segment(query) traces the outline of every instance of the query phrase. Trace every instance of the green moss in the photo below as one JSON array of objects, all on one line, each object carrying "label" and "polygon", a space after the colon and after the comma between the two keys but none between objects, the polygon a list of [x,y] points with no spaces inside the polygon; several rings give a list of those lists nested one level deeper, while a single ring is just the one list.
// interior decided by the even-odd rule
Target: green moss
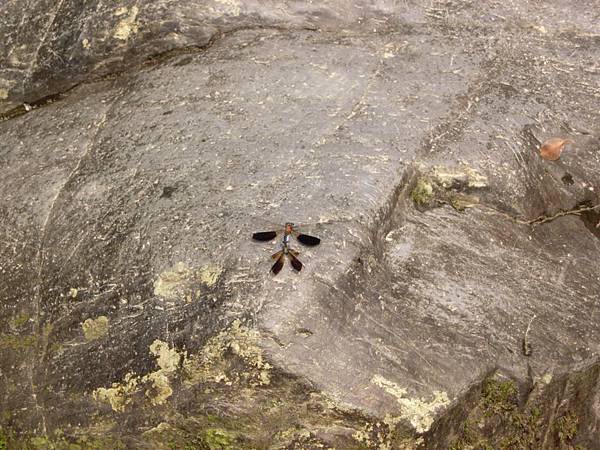
[{"label": "green moss", "polygon": [[517,399],[518,389],[514,382],[510,380],[506,381],[501,381],[493,379],[488,379],[484,384],[482,399],[482,405],[484,410],[484,414],[488,417],[496,414],[500,414],[513,411],[517,406]]},{"label": "green moss", "polygon": [[430,181],[426,178],[419,178],[417,181],[415,186],[411,192],[411,197],[415,204],[419,206],[429,206],[433,198],[433,187]]},{"label": "green moss", "polygon": [[234,448],[235,436],[229,432],[223,429],[215,428],[205,430],[202,434],[202,439],[206,445],[210,450],[233,450]]},{"label": "green moss", "polygon": [[30,317],[30,315],[26,313],[23,312],[18,314],[12,318],[10,322],[10,326],[14,328],[19,328],[29,321]]},{"label": "green moss", "polygon": [[18,448],[24,448],[34,450],[121,450],[125,449],[125,445],[120,440],[116,440],[111,437],[97,437],[85,436],[76,438],[74,437],[68,437],[59,430],[51,436],[36,436],[25,438],[20,442],[21,446]]},{"label": "green moss", "polygon": [[544,434],[544,420],[539,409],[534,405],[527,407],[520,408],[518,402],[518,389],[515,383],[510,380],[504,381],[489,377],[484,383],[479,401],[461,427],[458,438],[451,443],[450,450],[485,449],[514,449],[533,450],[541,447]]},{"label": "green moss", "polygon": [[9,334],[0,334],[0,350],[8,349],[9,350],[25,350],[34,347],[38,341],[38,337],[34,335],[23,335],[21,336]]},{"label": "green moss", "polygon": [[421,167],[421,173],[415,184],[410,194],[413,201],[418,207],[434,207],[443,204],[449,204],[458,211],[463,211],[467,208],[473,207],[479,204],[480,200],[478,196],[473,194],[488,186],[487,177],[481,174],[476,170],[466,165],[462,165],[457,167],[437,167],[426,169]]},{"label": "green moss", "polygon": [[568,413],[558,419],[557,419],[555,427],[557,432],[558,438],[561,444],[567,444],[571,442],[577,433],[579,418],[571,412]]},{"label": "green moss", "polygon": [[7,446],[6,439],[1,429],[0,432],[0,450],[7,450]]}]

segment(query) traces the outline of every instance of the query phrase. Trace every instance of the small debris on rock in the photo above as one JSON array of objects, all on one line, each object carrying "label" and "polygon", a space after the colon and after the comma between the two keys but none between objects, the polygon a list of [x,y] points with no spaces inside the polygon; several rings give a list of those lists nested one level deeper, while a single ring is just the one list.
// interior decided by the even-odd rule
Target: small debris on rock
[{"label": "small debris on rock", "polygon": [[572,144],[575,142],[569,139],[555,138],[550,138],[544,142],[540,148],[540,155],[545,159],[554,161],[559,159],[564,148],[566,144]]},{"label": "small debris on rock", "polygon": [[524,356],[531,356],[532,354],[532,346],[530,341],[529,340],[529,334],[533,320],[537,317],[536,316],[535,313],[531,318],[529,322],[523,338],[522,341],[522,351]]},{"label": "small debris on rock", "polygon": [[572,185],[574,184],[574,180],[572,175],[569,173],[565,173],[561,178],[562,182],[566,185]]},{"label": "small debris on rock", "polygon": [[172,194],[176,191],[176,187],[170,186],[165,186],[164,188],[163,186],[163,191],[160,197],[161,198],[171,198]]}]

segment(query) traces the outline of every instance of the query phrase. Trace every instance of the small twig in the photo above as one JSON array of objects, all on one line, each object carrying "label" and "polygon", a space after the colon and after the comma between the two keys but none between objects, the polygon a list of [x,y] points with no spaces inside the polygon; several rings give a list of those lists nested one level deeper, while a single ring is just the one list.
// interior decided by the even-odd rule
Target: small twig
[{"label": "small twig", "polygon": [[533,321],[536,317],[535,313],[530,320],[526,329],[522,343],[522,347],[523,355],[527,356],[531,356],[532,352],[532,346],[530,342],[528,337],[531,326]]},{"label": "small twig", "polygon": [[521,225],[528,225],[534,227],[554,220],[560,217],[571,215],[579,215],[584,212],[599,209],[600,205],[596,205],[587,207],[583,207],[573,210],[568,210],[559,212],[551,216],[540,216],[534,219],[526,220],[500,210],[492,206],[482,203],[471,205],[474,207],[484,208],[504,216]]},{"label": "small twig", "polygon": [[584,207],[574,210],[562,211],[552,216],[547,217],[545,216],[541,216],[528,222],[533,226],[539,225],[553,220],[557,218],[569,215],[578,215],[583,212],[590,211],[600,208],[600,205],[597,205],[589,207]]}]

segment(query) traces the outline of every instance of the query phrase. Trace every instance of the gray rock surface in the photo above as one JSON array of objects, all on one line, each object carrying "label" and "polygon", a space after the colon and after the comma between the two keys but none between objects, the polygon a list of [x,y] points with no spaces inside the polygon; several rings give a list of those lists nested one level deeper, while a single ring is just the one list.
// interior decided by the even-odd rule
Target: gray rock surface
[{"label": "gray rock surface", "polygon": [[[0,202],[0,442],[18,448],[150,448],[477,448],[600,448],[599,352],[600,181],[599,2],[502,2],[439,1],[424,6],[407,2],[219,2],[61,2],[4,2],[0,7],[0,82],[2,198]],[[297,275],[288,266],[275,278],[268,273],[277,243],[252,243],[250,234],[287,221],[317,222],[312,232],[324,240],[317,248],[299,248],[305,268]],[[557,136],[572,139],[559,161],[544,161],[537,152],[544,139]]]}]

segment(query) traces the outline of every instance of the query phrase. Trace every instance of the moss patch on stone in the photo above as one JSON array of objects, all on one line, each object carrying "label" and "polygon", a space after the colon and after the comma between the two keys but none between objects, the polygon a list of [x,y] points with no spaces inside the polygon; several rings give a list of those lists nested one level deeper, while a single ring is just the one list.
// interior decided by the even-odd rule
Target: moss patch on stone
[{"label": "moss patch on stone", "polygon": [[28,322],[30,318],[30,314],[23,312],[17,314],[11,319],[9,323],[10,327],[14,329],[18,329]]},{"label": "moss patch on stone", "polygon": [[35,450],[124,450],[127,446],[117,437],[99,435],[95,436],[89,435],[68,435],[59,428],[49,435],[40,436],[24,434],[18,435],[14,432],[10,432],[5,435],[2,429],[0,429],[0,450],[20,449]]},{"label": "moss patch on stone", "polygon": [[38,336],[34,335],[23,335],[19,336],[10,334],[0,334],[0,350],[6,350],[22,351],[33,347],[37,344],[39,340]]},{"label": "moss patch on stone", "polygon": [[424,207],[430,205],[433,199],[434,195],[432,183],[426,178],[424,177],[418,179],[413,189],[410,194],[413,201],[416,205]]},{"label": "moss patch on stone", "polygon": [[411,198],[418,208],[431,208],[445,203],[460,211],[480,203],[479,197],[472,193],[488,187],[488,178],[466,164],[455,167],[446,167],[438,166],[431,168],[420,168],[420,173],[410,193]]},{"label": "moss patch on stone", "polygon": [[[519,392],[516,384],[511,380],[505,380],[492,377],[485,380],[479,401],[471,411],[459,430],[459,435],[450,445],[450,450],[459,450],[482,449],[486,450],[499,449],[512,449],[535,450],[548,445],[552,448],[575,448],[570,444],[577,432],[578,417],[572,413],[568,413],[554,422],[554,433],[548,431],[551,426],[539,407],[534,400],[521,406],[518,399]],[[550,436],[557,435],[557,440]]]},{"label": "moss patch on stone", "polygon": [[209,428],[201,434],[202,439],[210,450],[233,450],[235,442],[235,435],[225,430],[217,428]]},{"label": "moss patch on stone", "polygon": [[579,418],[573,413],[569,411],[564,415],[557,419],[555,426],[556,432],[561,445],[565,445],[570,444],[573,439],[577,434]]}]

